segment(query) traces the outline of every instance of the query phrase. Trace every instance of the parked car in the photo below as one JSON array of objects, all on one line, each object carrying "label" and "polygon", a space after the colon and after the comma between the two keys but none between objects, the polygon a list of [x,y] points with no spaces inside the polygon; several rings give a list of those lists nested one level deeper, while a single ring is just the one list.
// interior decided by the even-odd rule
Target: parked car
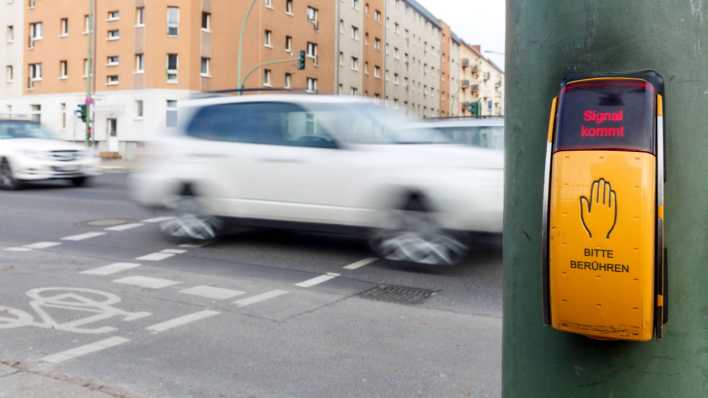
[{"label": "parked car", "polygon": [[0,188],[12,190],[20,188],[26,183],[47,180],[61,179],[70,181],[74,186],[85,186],[92,176],[97,175],[98,165],[98,160],[93,151],[81,146],[56,139],[53,134],[38,123],[25,120],[0,120]]},{"label": "parked car", "polygon": [[411,120],[370,100],[344,97],[293,95],[254,95],[193,100],[180,107],[178,127],[167,130],[147,148],[145,157],[131,178],[134,198],[144,206],[168,210],[174,216],[160,226],[167,236],[178,239],[206,240],[214,238],[229,220],[244,226],[283,226],[315,230],[358,232],[367,236],[374,251],[386,259],[430,264],[456,264],[467,253],[469,233],[499,234],[502,230],[503,158],[498,152],[453,145],[439,133],[429,129],[411,129]]},{"label": "parked car", "polygon": [[459,144],[495,150],[504,150],[504,118],[494,118],[456,118],[434,119],[418,125],[421,128],[432,128],[444,135],[451,141]]}]

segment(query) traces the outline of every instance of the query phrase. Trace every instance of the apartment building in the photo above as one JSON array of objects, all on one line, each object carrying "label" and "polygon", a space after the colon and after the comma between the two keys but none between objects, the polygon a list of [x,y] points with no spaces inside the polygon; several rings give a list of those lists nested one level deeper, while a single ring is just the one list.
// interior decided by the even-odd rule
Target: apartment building
[{"label": "apartment building", "polygon": [[504,112],[504,72],[490,60],[483,56],[480,46],[463,43],[460,47],[461,62],[460,79],[460,115],[465,116],[502,116]]},{"label": "apartment building", "polygon": [[[89,18],[89,1],[63,0],[24,0],[21,10],[27,31],[21,45],[22,55],[12,55],[27,77],[14,76],[21,82],[22,98],[0,98],[0,109],[10,105],[18,112],[32,115],[67,140],[83,141],[86,127],[73,113],[85,101],[87,86],[92,81],[95,86],[95,137],[101,150],[130,155],[159,128],[176,123],[178,103],[198,92],[236,88],[237,78],[237,43],[242,21],[247,9],[243,1],[195,0],[96,0],[95,22]],[[245,28],[242,74],[246,87],[284,87],[316,93],[334,91],[334,58],[327,55],[334,53],[334,9],[324,0],[258,0]],[[303,71],[297,70],[297,52],[306,50],[308,67]],[[89,40],[95,31],[95,73],[91,73],[92,62],[89,57]],[[259,68],[259,64],[271,60],[292,60]]]},{"label": "apartment building", "polygon": [[[24,22],[23,17],[23,0],[7,0],[0,3],[0,28],[2,31],[0,38],[0,66],[3,74],[0,83],[0,98],[14,98],[22,95],[23,67],[22,63]],[[0,109],[0,114],[13,114],[13,105],[8,103]]]},{"label": "apartment building", "polygon": [[386,103],[414,114],[425,117],[438,117],[440,110],[440,80],[442,29],[438,19],[414,0],[386,0],[385,65],[385,97]]},{"label": "apartment building", "polygon": [[464,41],[452,32],[450,39],[450,48],[449,52],[450,56],[449,88],[449,106],[448,113],[450,117],[460,116],[460,76],[462,71],[461,62],[461,46],[463,45]]}]

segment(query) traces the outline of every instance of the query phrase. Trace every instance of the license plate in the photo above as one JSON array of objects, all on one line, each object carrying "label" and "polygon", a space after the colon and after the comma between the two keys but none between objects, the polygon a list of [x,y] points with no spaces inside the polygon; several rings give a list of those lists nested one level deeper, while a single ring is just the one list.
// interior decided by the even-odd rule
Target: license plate
[{"label": "license plate", "polygon": [[69,166],[65,167],[58,167],[56,168],[58,172],[62,172],[67,173],[76,172],[78,171],[78,167],[76,166]]}]

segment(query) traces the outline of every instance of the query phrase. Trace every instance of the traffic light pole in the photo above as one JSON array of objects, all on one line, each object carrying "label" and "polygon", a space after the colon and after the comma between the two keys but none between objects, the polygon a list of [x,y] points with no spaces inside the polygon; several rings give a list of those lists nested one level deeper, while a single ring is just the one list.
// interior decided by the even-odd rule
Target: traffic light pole
[{"label": "traffic light pole", "polygon": [[267,66],[277,64],[283,64],[293,62],[298,59],[292,58],[288,59],[276,60],[268,61],[261,63],[257,65],[247,72],[240,85],[239,89],[243,90],[248,79],[251,75],[261,68]]},{"label": "traffic light pole", "polygon": [[[507,58],[505,71],[507,80],[506,156],[504,262],[503,396],[507,398],[528,397],[615,397],[619,398],[708,397],[708,295],[705,290],[708,285],[708,208],[705,200],[708,196],[708,159],[705,155],[708,144],[708,94],[708,7],[708,2],[677,0],[581,0],[569,1],[547,0],[507,0]],[[663,339],[647,343],[600,341],[555,331],[544,325],[542,307],[541,245],[542,197],[547,127],[551,98],[558,93],[560,80],[567,72],[605,72],[649,69],[657,69],[666,79],[666,244],[668,251],[670,314]]]},{"label": "traffic light pole", "polygon": [[86,97],[83,103],[86,107],[84,123],[85,121],[86,130],[85,137],[86,145],[90,146],[95,143],[95,137],[93,129],[94,121],[94,115],[93,111],[95,86],[95,60],[96,38],[96,22],[95,18],[96,10],[96,0],[88,0],[89,4],[89,25],[90,32],[88,38],[87,60],[88,64],[88,74],[86,78]]}]

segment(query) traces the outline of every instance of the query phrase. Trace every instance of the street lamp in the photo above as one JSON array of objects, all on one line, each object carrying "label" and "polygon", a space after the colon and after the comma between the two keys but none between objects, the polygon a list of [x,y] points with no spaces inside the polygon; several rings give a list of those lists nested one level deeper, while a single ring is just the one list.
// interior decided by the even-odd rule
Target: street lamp
[{"label": "street lamp", "polygon": [[242,70],[243,52],[243,46],[244,38],[248,21],[251,13],[255,5],[258,0],[251,0],[249,7],[241,22],[241,26],[239,38],[239,44],[237,52],[237,88],[242,88],[241,74]]}]

